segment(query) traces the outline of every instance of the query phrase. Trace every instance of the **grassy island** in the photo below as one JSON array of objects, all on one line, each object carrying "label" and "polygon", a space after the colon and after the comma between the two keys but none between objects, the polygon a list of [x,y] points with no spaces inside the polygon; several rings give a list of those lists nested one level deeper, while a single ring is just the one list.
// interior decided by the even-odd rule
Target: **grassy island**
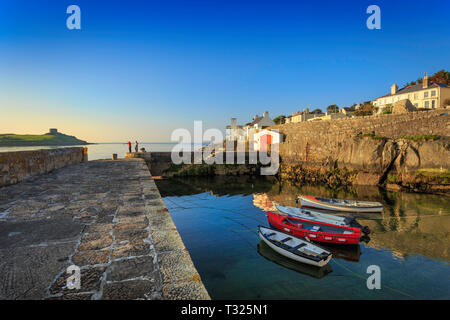
[{"label": "grassy island", "polygon": [[25,135],[13,134],[0,134],[0,146],[45,146],[80,145],[85,145],[90,144],[87,142],[76,138],[76,137],[60,133],[55,129],[50,129],[50,132],[45,134],[39,135],[23,134]]}]

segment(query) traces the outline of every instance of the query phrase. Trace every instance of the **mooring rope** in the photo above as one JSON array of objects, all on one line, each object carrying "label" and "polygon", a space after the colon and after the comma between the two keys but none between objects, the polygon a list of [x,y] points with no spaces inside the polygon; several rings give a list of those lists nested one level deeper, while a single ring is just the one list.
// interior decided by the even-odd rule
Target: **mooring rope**
[{"label": "mooring rope", "polygon": [[[254,209],[252,207],[239,209],[239,211],[235,209],[229,209],[217,207],[205,206],[202,205],[196,201],[211,201],[211,196],[215,196],[213,194],[199,195],[201,194],[193,195],[187,195],[188,197],[195,198],[195,200],[183,198],[182,201],[190,204],[190,206],[183,206],[173,199],[173,197],[181,197],[178,195],[168,193],[170,196],[163,199],[168,201],[174,209],[183,210],[198,209],[196,208],[208,209],[225,212],[229,212],[245,218],[254,220],[259,223],[261,222],[252,215],[251,216],[243,214],[243,211]],[[222,218],[229,220],[244,227],[244,229],[237,229],[223,228],[237,234],[246,244],[253,248],[254,244],[249,242],[247,238],[240,236],[244,233],[253,233],[257,236],[258,232],[254,230],[253,226],[251,227],[246,224],[228,216],[222,216]],[[382,220],[391,218],[414,218],[421,217],[419,218],[432,217],[450,217],[450,215],[444,213],[443,215],[426,215],[404,216],[395,216],[373,217],[368,218],[360,217],[361,220]],[[348,272],[353,276],[366,281],[368,278],[354,271],[340,263],[339,263],[336,258],[331,261]],[[412,295],[403,291],[384,284],[383,287],[392,291],[410,298],[417,298]],[[263,210],[257,211],[257,212],[265,215],[266,214]],[[293,201],[297,200],[288,199],[284,202]]]},{"label": "mooring rope", "polygon": [[[332,260],[332,261],[355,276],[365,281],[367,281],[367,278],[352,270],[346,267],[340,263],[335,259]],[[407,297],[415,299],[417,297],[415,297],[410,294],[404,292],[398,289],[393,288],[384,284],[383,283],[383,287],[385,287],[392,291],[396,292],[403,295],[407,296]]]}]

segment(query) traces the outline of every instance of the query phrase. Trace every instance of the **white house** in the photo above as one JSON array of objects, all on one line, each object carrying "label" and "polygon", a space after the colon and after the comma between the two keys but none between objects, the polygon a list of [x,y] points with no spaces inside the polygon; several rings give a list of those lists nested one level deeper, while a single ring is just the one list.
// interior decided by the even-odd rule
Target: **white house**
[{"label": "white house", "polygon": [[265,111],[262,116],[255,115],[252,122],[244,126],[237,125],[236,118],[231,118],[231,125],[226,127],[226,140],[233,141],[245,141],[249,140],[250,136],[254,133],[271,126],[275,126],[275,122],[270,118],[268,111]]},{"label": "white house", "polygon": [[450,100],[450,86],[431,81],[429,79],[428,75],[425,75],[422,83],[408,86],[401,89],[398,88],[397,84],[393,84],[391,88],[391,92],[372,101],[373,105],[378,108],[378,112],[380,113],[387,108],[391,108],[394,103],[403,100],[409,100],[414,107],[418,109],[427,109],[444,108],[449,98]]},{"label": "white house", "polygon": [[279,144],[283,139],[283,135],[280,133],[276,131],[272,131],[267,129],[264,129],[259,131],[253,135],[254,143],[254,151],[266,151],[268,150],[268,146],[272,144]]}]

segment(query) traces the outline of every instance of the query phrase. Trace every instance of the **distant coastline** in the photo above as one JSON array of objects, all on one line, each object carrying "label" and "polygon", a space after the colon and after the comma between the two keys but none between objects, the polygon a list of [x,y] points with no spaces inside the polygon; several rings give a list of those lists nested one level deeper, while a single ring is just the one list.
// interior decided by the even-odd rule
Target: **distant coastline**
[{"label": "distant coastline", "polygon": [[72,136],[57,132],[57,129],[50,129],[50,132],[40,135],[35,135],[27,134],[23,135],[17,134],[0,134],[0,147],[15,147],[38,146],[66,146],[83,145],[87,145],[92,144]]}]

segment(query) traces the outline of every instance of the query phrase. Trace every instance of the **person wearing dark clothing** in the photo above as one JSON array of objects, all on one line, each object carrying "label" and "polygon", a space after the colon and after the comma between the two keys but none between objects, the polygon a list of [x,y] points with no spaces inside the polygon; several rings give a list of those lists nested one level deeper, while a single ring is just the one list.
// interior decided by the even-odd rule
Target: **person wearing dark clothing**
[{"label": "person wearing dark clothing", "polygon": [[135,145],[135,151],[137,154],[138,150],[138,143],[136,140]]},{"label": "person wearing dark clothing", "polygon": [[133,152],[131,150],[131,145],[132,147],[130,140],[128,143],[129,151],[129,153]]}]

